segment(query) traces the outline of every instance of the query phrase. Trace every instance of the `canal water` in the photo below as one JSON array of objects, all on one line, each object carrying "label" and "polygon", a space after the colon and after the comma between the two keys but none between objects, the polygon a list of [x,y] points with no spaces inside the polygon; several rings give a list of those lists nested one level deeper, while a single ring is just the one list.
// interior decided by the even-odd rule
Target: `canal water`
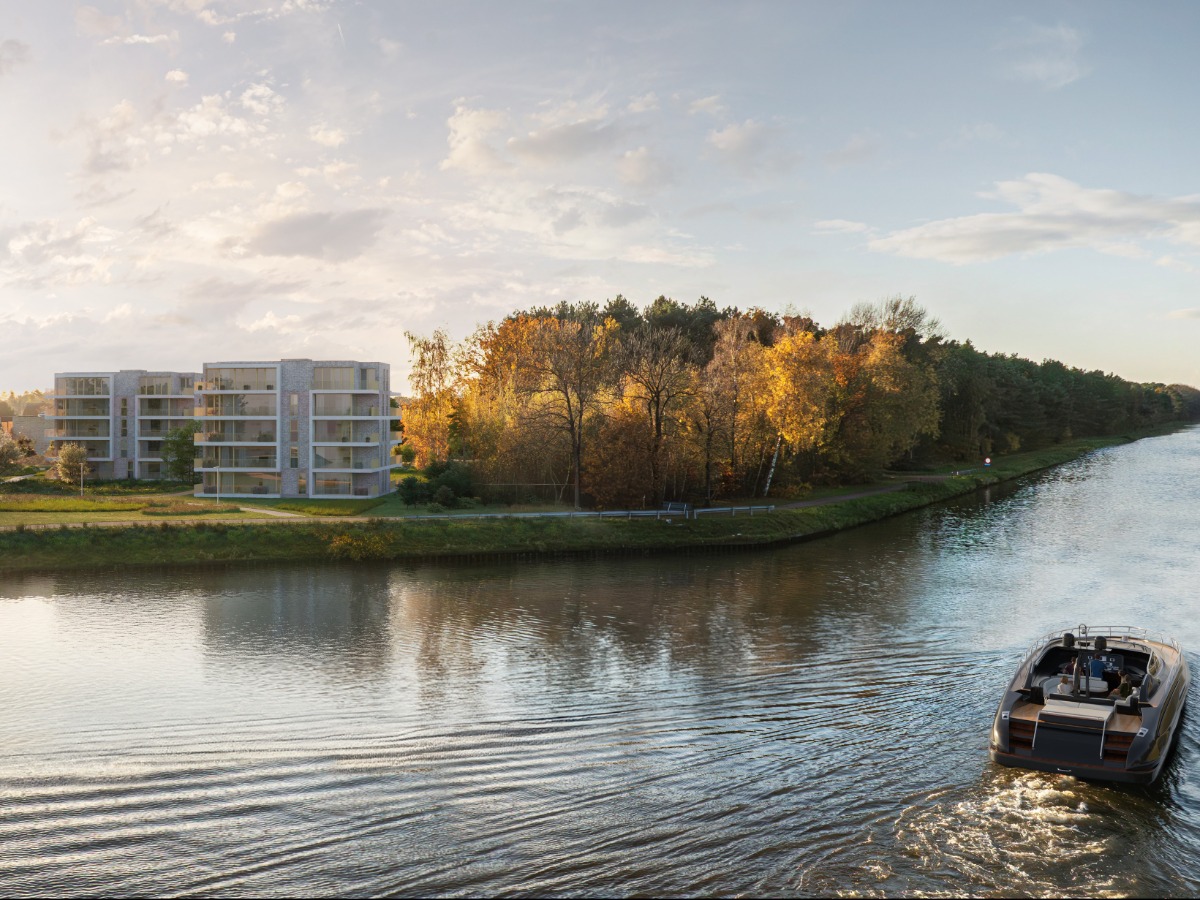
[{"label": "canal water", "polygon": [[994,707],[1025,647],[1045,632],[1082,623],[1139,625],[1178,636],[1200,673],[1200,429],[1108,449],[1022,483],[804,545],[738,554],[472,566],[296,566],[6,578],[0,585],[0,896],[141,895],[704,895],[1077,894],[1179,896],[1200,893],[1200,711],[1194,695],[1172,761],[1151,787],[1109,787],[993,766],[986,750]]}]

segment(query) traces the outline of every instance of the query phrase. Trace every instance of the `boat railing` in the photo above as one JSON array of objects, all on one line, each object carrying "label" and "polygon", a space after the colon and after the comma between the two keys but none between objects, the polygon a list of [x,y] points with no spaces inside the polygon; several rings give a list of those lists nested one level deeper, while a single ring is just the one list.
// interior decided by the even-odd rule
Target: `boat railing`
[{"label": "boat railing", "polygon": [[1086,626],[1080,625],[1073,628],[1065,628],[1048,633],[1034,642],[1027,651],[1022,661],[1019,671],[1026,668],[1046,646],[1059,640],[1067,633],[1073,633],[1077,639],[1089,640],[1102,635],[1107,638],[1137,640],[1159,643],[1171,647],[1178,652],[1182,652],[1181,647],[1177,640],[1160,632],[1151,632],[1143,628],[1131,626]]}]

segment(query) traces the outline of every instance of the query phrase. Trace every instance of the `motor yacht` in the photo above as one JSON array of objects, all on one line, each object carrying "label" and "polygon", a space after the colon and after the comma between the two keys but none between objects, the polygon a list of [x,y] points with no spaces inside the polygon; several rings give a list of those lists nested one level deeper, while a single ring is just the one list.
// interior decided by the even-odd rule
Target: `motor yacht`
[{"label": "motor yacht", "polygon": [[1159,775],[1168,756],[1185,705],[1190,678],[1187,662],[1176,640],[1133,627],[1079,627],[1074,630],[1054,632],[1036,641],[1025,655],[1001,701],[994,720],[990,746],[991,759],[1003,765],[1071,775],[1083,779],[1149,784]]}]

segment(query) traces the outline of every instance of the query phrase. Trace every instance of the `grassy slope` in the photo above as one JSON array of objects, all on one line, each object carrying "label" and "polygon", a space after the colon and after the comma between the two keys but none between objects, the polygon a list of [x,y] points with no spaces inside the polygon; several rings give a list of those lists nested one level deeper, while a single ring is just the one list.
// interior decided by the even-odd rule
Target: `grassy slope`
[{"label": "grassy slope", "polygon": [[406,521],[402,518],[377,519],[367,523],[318,522],[299,520],[262,525],[244,524],[150,525],[0,533],[0,571],[105,567],[120,559],[122,565],[151,565],[224,561],[325,559],[422,559],[535,553],[670,551],[710,546],[765,545],[800,540],[867,523],[971,491],[980,486],[1063,463],[1097,447],[1122,442],[1115,440],[1081,441],[1060,447],[1004,458],[988,470],[935,483],[913,485],[910,489],[822,506],[780,510],[768,515],[707,517],[694,521],[532,518],[528,519]]}]

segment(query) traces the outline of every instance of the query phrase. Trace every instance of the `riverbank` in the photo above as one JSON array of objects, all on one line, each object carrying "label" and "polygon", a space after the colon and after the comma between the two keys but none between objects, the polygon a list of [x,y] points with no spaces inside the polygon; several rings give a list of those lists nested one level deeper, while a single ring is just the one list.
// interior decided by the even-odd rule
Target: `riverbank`
[{"label": "riverbank", "polygon": [[486,561],[540,556],[682,552],[779,545],[813,539],[899,514],[1068,462],[1098,449],[1145,437],[1084,440],[996,460],[992,466],[928,481],[913,480],[902,490],[882,488],[877,493],[831,502],[778,509],[770,514],[651,520],[534,518],[412,520],[379,518],[327,521],[301,518],[250,523],[201,522],[18,529],[0,533],[0,573],[239,562],[307,560]]}]

